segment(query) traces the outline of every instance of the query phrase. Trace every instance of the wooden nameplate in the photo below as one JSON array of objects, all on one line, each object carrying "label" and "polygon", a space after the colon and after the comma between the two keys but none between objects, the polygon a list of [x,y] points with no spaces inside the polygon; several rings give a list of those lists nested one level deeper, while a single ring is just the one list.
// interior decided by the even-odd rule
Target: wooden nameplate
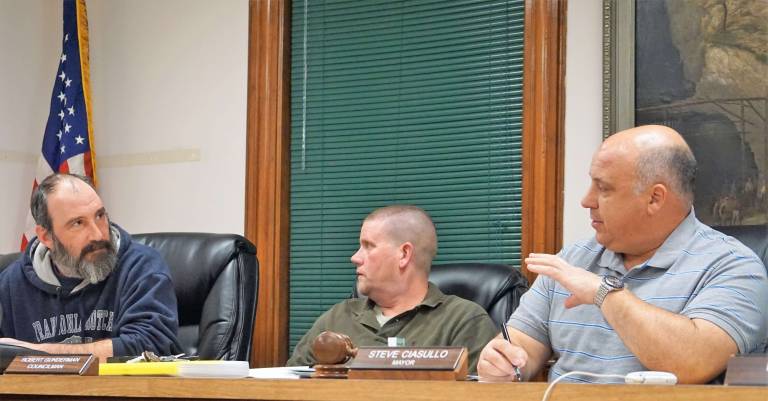
[{"label": "wooden nameplate", "polygon": [[729,360],[724,385],[731,385],[768,386],[768,354],[759,354],[755,355],[748,355],[732,356]]},{"label": "wooden nameplate", "polygon": [[48,374],[97,376],[99,371],[99,359],[90,354],[70,354],[52,355],[23,356],[19,355],[14,358],[5,371],[5,374]]},{"label": "wooden nameplate", "polygon": [[360,347],[357,354],[350,367],[348,379],[384,379],[407,380],[466,380],[468,365],[468,350],[463,347]]}]

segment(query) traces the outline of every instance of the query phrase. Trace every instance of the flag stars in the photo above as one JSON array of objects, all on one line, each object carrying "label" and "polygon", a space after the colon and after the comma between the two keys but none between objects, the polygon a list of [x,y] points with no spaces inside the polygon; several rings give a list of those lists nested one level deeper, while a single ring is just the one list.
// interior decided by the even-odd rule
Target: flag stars
[{"label": "flag stars", "polygon": [[63,71],[57,76],[62,80],[60,81],[64,81],[66,77],[66,75],[64,71]]},{"label": "flag stars", "polygon": [[69,35],[67,34],[65,34],[64,40],[65,42],[69,40],[68,39]]},{"label": "flag stars", "polygon": [[59,116],[62,121],[64,117],[64,113],[62,109],[59,114],[58,112],[58,116]]},{"label": "flag stars", "polygon": [[65,153],[66,146],[64,145],[63,144],[60,148],[60,150],[62,154]]},{"label": "flag stars", "polygon": [[72,127],[72,126],[67,123],[65,123],[64,130],[65,133],[69,133],[69,132]]},{"label": "flag stars", "polygon": [[84,138],[79,135],[76,138],[75,136],[76,144],[81,145],[85,144],[84,143]]},{"label": "flag stars", "polygon": [[57,97],[60,101],[64,101],[64,100],[66,97],[66,95],[62,92],[61,91]]},{"label": "flag stars", "polygon": [[67,59],[67,58],[66,54],[62,54],[61,59],[61,61],[62,63],[66,61]]},{"label": "flag stars", "polygon": [[62,137],[62,132],[60,129],[56,135],[57,136],[60,141]]},{"label": "flag stars", "polygon": [[75,106],[70,106],[72,107],[67,108],[68,112],[69,115],[73,115],[75,114],[74,107]]},{"label": "flag stars", "polygon": [[65,83],[65,87],[69,87],[72,81],[71,79],[66,79]]}]

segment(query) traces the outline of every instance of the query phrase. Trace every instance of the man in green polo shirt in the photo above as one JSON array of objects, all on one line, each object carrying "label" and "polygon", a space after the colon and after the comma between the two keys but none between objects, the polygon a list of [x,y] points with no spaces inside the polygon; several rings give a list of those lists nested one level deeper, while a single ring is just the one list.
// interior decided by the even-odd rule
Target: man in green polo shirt
[{"label": "man in green polo shirt", "polygon": [[419,207],[396,205],[374,210],[363,222],[360,234],[360,248],[350,259],[356,267],[358,293],[364,297],[342,301],[320,316],[298,344],[287,364],[291,366],[313,364],[315,359],[310,346],[320,332],[328,330],[348,335],[356,346],[386,346],[390,338],[402,339],[404,345],[416,347],[439,346],[463,346],[469,350],[469,367],[471,372],[475,371],[480,351],[498,332],[490,317],[479,305],[452,295],[445,295],[428,280],[431,263],[437,251],[437,239],[435,227],[429,215]]}]

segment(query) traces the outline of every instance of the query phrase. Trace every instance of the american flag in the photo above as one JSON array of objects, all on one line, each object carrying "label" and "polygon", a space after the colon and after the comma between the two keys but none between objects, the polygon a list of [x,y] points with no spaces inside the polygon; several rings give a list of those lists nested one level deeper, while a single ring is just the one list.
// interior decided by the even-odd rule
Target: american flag
[{"label": "american flag", "polygon": [[[46,177],[54,172],[70,172],[90,177],[95,185],[95,155],[93,151],[93,136],[91,118],[88,36],[88,30],[85,0],[63,0],[63,28],[62,51],[54,84],[47,124],[43,135],[42,152],[37,164],[33,190]],[[22,237],[21,250],[25,249],[27,244],[35,235],[35,223],[28,210],[26,230]]]}]

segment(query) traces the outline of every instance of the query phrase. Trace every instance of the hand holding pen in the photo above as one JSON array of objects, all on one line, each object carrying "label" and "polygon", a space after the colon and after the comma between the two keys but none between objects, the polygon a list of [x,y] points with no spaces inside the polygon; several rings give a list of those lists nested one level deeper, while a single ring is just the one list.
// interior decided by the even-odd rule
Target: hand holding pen
[{"label": "hand holding pen", "polygon": [[[511,343],[511,339],[506,324],[502,324],[502,334],[504,338],[506,341]],[[514,368],[516,378],[518,382],[522,382],[522,374],[519,367],[515,365]]]}]

